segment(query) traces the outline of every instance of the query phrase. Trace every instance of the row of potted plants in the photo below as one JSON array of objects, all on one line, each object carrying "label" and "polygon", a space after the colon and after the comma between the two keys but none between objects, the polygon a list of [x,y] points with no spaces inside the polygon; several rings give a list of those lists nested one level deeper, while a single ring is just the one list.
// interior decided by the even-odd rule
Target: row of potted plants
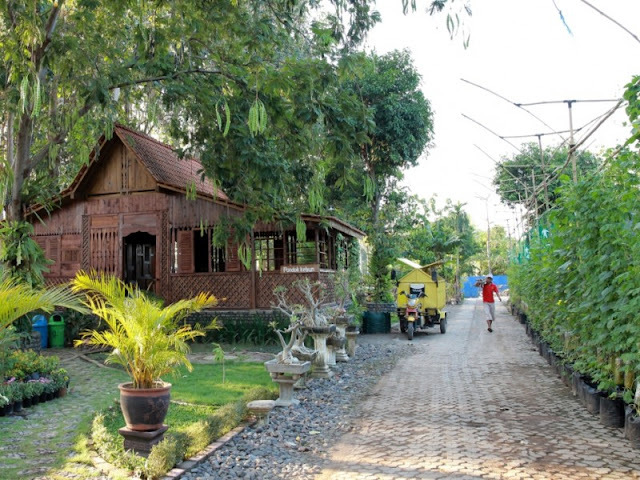
[{"label": "row of potted plants", "polygon": [[608,427],[617,428],[623,428],[625,437],[629,440],[632,447],[640,449],[640,406],[637,401],[625,401],[624,392],[632,389],[635,379],[630,375],[617,375],[617,386],[612,388],[605,388],[590,376],[579,371],[574,364],[564,357],[563,352],[556,352],[543,336],[528,320],[527,314],[516,305],[512,305],[512,312],[525,327],[527,334],[540,353],[560,377],[565,384],[580,401],[589,413],[598,416],[601,424]]},{"label": "row of potted plants", "polygon": [[23,407],[28,407],[66,395],[68,386],[69,378],[65,369],[61,368],[47,376],[39,376],[27,380],[19,381],[12,377],[0,384],[0,416],[10,415],[12,413],[21,411]]},{"label": "row of potted plants", "polygon": [[6,415],[37,403],[51,399],[62,392],[66,393],[69,381],[68,371],[60,367],[58,357],[41,355],[31,350],[12,350],[7,352],[3,352],[0,373],[3,381],[0,385],[0,415]]}]

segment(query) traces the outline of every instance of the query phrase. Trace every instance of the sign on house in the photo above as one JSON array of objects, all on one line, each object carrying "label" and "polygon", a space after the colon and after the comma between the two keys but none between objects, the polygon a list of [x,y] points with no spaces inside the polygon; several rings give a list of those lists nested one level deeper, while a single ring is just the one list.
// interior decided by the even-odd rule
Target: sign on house
[{"label": "sign on house", "polygon": [[308,265],[285,265],[281,266],[281,273],[286,274],[312,273],[316,273],[319,272],[319,264],[310,264]]}]

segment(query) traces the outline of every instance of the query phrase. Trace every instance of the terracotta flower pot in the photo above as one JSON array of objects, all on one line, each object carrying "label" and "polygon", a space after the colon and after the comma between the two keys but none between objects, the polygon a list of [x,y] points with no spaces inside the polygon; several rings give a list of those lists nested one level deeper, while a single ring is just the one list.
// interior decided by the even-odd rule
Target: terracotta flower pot
[{"label": "terracotta flower pot", "polygon": [[169,408],[171,383],[162,383],[157,388],[141,389],[134,389],[132,383],[124,383],[119,385],[120,393],[120,403],[122,412],[125,419],[126,425],[129,429],[136,431],[153,431],[161,428]]}]

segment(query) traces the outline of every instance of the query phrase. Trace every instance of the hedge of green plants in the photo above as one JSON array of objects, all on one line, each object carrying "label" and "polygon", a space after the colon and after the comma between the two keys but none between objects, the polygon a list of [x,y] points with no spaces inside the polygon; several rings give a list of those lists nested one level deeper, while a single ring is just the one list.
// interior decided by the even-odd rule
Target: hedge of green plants
[{"label": "hedge of green plants", "polygon": [[604,392],[624,392],[625,400],[632,402],[635,386],[633,378],[640,368],[640,155],[624,150],[596,173],[573,184],[567,178],[558,205],[544,218],[549,237],[539,236],[531,240],[529,259],[511,267],[509,277],[512,300],[526,310],[529,322],[554,351],[581,373],[592,378]]}]

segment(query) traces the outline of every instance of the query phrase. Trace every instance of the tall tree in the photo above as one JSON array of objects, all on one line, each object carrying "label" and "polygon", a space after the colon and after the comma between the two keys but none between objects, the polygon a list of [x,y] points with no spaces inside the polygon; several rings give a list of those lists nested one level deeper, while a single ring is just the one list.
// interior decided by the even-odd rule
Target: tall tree
[{"label": "tall tree", "polygon": [[[3,205],[9,219],[19,219],[27,204],[49,198],[78,168],[72,162],[86,162],[97,138],[102,134],[110,135],[115,120],[149,131],[171,119],[173,138],[197,151],[208,141],[190,122],[205,121],[228,134],[232,124],[246,142],[228,151],[223,169],[219,174],[231,171],[231,153],[265,152],[268,161],[247,165],[253,183],[262,180],[260,173],[281,160],[272,150],[283,146],[252,138],[265,131],[265,119],[270,125],[277,117],[289,116],[274,133],[288,138],[290,148],[301,136],[308,147],[312,136],[308,129],[323,112],[317,106],[324,101],[329,72],[344,52],[357,46],[379,18],[372,0],[331,0],[325,3],[312,0],[170,0],[159,2],[136,0],[3,0],[0,10],[0,43],[4,55],[0,60],[0,109]],[[287,98],[268,111],[262,107],[276,97],[276,92]],[[295,175],[300,166],[286,164],[277,171]],[[416,8],[415,2],[404,2],[405,10]],[[301,103],[310,105],[308,109],[294,110]],[[324,71],[317,83],[312,79],[319,71]],[[198,104],[204,111],[196,112],[192,104]]]},{"label": "tall tree", "polygon": [[367,108],[369,115],[354,118],[354,122],[359,120],[359,130],[366,132],[366,142],[358,142],[353,148],[359,153],[361,168],[354,169],[363,171],[364,193],[371,212],[370,225],[375,230],[378,225],[379,213],[389,182],[402,177],[404,169],[417,165],[418,159],[428,148],[433,138],[433,117],[430,105],[420,88],[421,78],[413,64],[408,51],[394,51],[382,56],[374,54],[364,60],[360,74],[353,80],[349,81],[347,85]]},{"label": "tall tree", "polygon": [[[276,78],[275,73],[294,52],[290,46],[304,44],[320,58],[358,43],[366,31],[380,19],[367,0],[332,0],[333,13],[311,22],[309,13],[319,5],[312,1],[253,0],[201,2],[197,0],[154,2],[127,0],[65,2],[38,0],[17,1],[7,0],[0,11],[0,42],[4,55],[0,61],[1,97],[0,117],[3,128],[4,188],[8,218],[19,219],[25,204],[38,198],[25,198],[24,182],[53,177],[69,157],[86,161],[95,140],[103,133],[110,134],[114,122],[128,120],[138,126],[154,126],[164,108],[178,109],[181,97],[198,100],[213,113],[219,127],[226,131],[231,95],[243,94],[252,99],[252,116],[245,110],[242,125],[261,109],[260,86],[263,77]],[[293,85],[285,75],[281,75],[282,83],[269,87],[284,92]],[[245,133],[249,138],[265,126],[250,121]],[[188,136],[189,126],[182,122],[180,140]],[[180,123],[174,115],[174,126]]]}]

